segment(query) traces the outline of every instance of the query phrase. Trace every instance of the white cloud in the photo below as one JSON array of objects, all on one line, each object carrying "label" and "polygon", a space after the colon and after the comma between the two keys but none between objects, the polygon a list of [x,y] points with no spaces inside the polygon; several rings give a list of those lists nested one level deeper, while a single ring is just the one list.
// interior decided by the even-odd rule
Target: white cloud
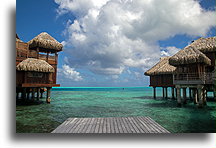
[{"label": "white cloud", "polygon": [[196,0],[113,0],[54,0],[59,6],[58,10],[59,14],[70,12],[77,18],[73,22],[69,21],[65,31],[69,37],[63,42],[67,47],[66,51],[72,56],[68,61],[73,65],[89,68],[92,72],[99,74],[118,75],[120,74],[129,67],[141,68],[145,70],[153,65],[158,60],[161,55],[172,55],[179,50],[179,49],[171,45],[161,52],[161,48],[158,43],[159,40],[165,40],[179,34],[193,36],[205,36],[210,28],[216,25],[215,11],[210,11],[204,10]]},{"label": "white cloud", "polygon": [[174,47],[176,46],[169,46],[165,48],[161,48],[161,56],[171,56],[175,54],[180,50],[182,49],[178,48]]},{"label": "white cloud", "polygon": [[72,68],[68,65],[63,65],[62,68],[58,69],[58,74],[63,75],[65,75],[63,76],[74,81],[82,81],[83,79],[81,75],[80,77],[80,73],[74,70],[76,69]]}]

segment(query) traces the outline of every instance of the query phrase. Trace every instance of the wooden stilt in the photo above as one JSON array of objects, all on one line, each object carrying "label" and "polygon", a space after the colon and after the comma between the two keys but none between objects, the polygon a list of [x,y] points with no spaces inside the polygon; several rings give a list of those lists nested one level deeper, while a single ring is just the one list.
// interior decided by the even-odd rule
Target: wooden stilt
[{"label": "wooden stilt", "polygon": [[177,100],[177,88],[175,88],[175,97]]},{"label": "wooden stilt", "polygon": [[186,92],[186,88],[183,88],[183,103],[186,104],[187,104],[187,99]]},{"label": "wooden stilt", "polygon": [[41,96],[40,94],[40,98],[43,98],[43,92],[40,92]]},{"label": "wooden stilt", "polygon": [[176,91],[174,89],[176,88],[172,87],[172,99],[176,98],[175,97],[174,91]]},{"label": "wooden stilt", "polygon": [[189,88],[189,99],[192,100],[192,90],[193,89]]},{"label": "wooden stilt", "polygon": [[168,98],[168,94],[167,87],[165,87],[165,98]]},{"label": "wooden stilt", "polygon": [[193,89],[192,90],[193,94],[194,104],[197,104],[198,102],[197,89],[195,88]]},{"label": "wooden stilt", "polygon": [[28,88],[27,91],[27,100],[29,100],[30,96],[30,88]]},{"label": "wooden stilt", "polygon": [[39,101],[40,88],[38,86],[37,91],[37,101]]},{"label": "wooden stilt", "polygon": [[166,88],[162,87],[163,94],[163,98],[165,98],[165,89]]},{"label": "wooden stilt", "polygon": [[207,95],[206,91],[207,92],[205,88],[203,88],[203,105],[207,105],[207,100],[206,99]]},{"label": "wooden stilt", "polygon": [[35,97],[35,88],[32,88],[32,101],[34,101]]},{"label": "wooden stilt", "polygon": [[47,87],[47,93],[46,102],[49,103],[51,102],[50,93],[51,95],[51,87]]},{"label": "wooden stilt", "polygon": [[215,89],[213,93],[214,97],[214,100],[216,100],[216,86]]},{"label": "wooden stilt", "polygon": [[201,85],[199,85],[197,86],[198,90],[198,94],[199,102],[199,106],[198,107],[202,108],[203,106],[203,101],[204,103],[203,98],[203,86]]},{"label": "wooden stilt", "polygon": [[180,85],[178,85],[176,86],[177,92],[177,106],[180,107],[181,107],[181,89]]},{"label": "wooden stilt", "polygon": [[154,99],[156,99],[156,87],[153,87]]},{"label": "wooden stilt", "polygon": [[26,88],[23,88],[22,91],[21,98],[22,100],[26,100]]}]

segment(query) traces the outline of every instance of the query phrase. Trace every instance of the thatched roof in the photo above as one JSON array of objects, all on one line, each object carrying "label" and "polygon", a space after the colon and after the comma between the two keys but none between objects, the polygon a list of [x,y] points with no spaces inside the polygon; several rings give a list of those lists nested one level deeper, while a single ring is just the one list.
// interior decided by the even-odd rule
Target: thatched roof
[{"label": "thatched roof", "polygon": [[195,49],[200,50],[200,51],[205,53],[206,52],[215,52],[216,50],[216,37],[211,37],[207,38],[200,38],[197,40],[196,40],[192,43],[189,45]]},{"label": "thatched roof", "polygon": [[60,43],[47,33],[45,32],[40,33],[38,36],[37,36],[28,42],[29,43],[29,47],[32,48],[38,47],[41,48],[54,50],[58,51],[62,51],[63,45]]},{"label": "thatched roof", "polygon": [[203,63],[209,65],[211,65],[211,60],[204,54],[200,51],[196,49],[189,45],[189,46],[186,47],[182,50],[181,50],[178,52],[173,56],[169,59],[169,64],[173,65],[174,66],[190,64],[197,63]]},{"label": "thatched roof", "polygon": [[171,57],[163,57],[159,59],[161,60],[160,61],[150,69],[144,73],[144,74],[149,76],[154,75],[171,74],[176,70],[176,69],[177,68],[169,64],[169,58]]},{"label": "thatched roof", "polygon": [[22,39],[21,41],[19,37],[16,33],[16,41],[23,42]]},{"label": "thatched roof", "polygon": [[53,67],[45,61],[43,60],[32,58],[26,58],[28,59],[24,60],[17,65],[16,68],[17,70],[22,71],[28,71],[43,72],[53,72],[55,71]]}]

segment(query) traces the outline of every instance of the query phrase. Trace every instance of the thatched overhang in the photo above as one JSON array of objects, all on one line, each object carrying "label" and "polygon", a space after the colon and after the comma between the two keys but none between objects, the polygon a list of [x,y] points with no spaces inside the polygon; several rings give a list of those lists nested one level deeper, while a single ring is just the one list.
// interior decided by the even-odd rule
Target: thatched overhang
[{"label": "thatched overhang", "polygon": [[21,41],[18,35],[19,34],[16,34],[16,41],[20,42],[24,42],[22,40]]},{"label": "thatched overhang", "polygon": [[29,44],[29,48],[35,48],[39,47],[39,48],[51,50],[55,51],[59,52],[57,51],[62,51],[63,45],[60,43],[55,39],[47,33],[45,32],[43,32],[41,33],[37,36],[28,42]]},{"label": "thatched overhang", "polygon": [[161,60],[160,61],[150,69],[143,74],[150,76],[153,75],[160,75],[169,74],[173,74],[176,69],[177,68],[169,64],[169,58],[171,57],[163,57],[159,59]]},{"label": "thatched overhang", "polygon": [[210,37],[208,38],[200,38],[197,40],[196,40],[192,43],[189,45],[192,47],[195,49],[196,49],[204,53],[209,52],[216,52],[216,37]]},{"label": "thatched overhang", "polygon": [[44,72],[51,73],[55,71],[55,70],[50,64],[43,60],[32,58],[28,58],[24,60],[17,65],[16,68],[19,71],[29,71],[40,72]]},{"label": "thatched overhang", "polygon": [[193,64],[197,63],[201,63],[209,65],[211,65],[211,60],[204,54],[200,51],[196,49],[189,45],[189,46],[186,47],[182,50],[181,50],[178,52],[173,56],[169,59],[169,64],[174,66],[183,65]]}]

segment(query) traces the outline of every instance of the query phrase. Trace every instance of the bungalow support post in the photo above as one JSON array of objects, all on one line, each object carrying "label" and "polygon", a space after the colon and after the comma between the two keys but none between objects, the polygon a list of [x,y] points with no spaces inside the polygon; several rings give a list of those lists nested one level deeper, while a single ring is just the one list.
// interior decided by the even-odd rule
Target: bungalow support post
[{"label": "bungalow support post", "polygon": [[206,99],[207,97],[207,93],[205,92],[207,92],[205,88],[203,88],[203,105],[207,105],[207,100]]},{"label": "bungalow support post", "polygon": [[156,99],[156,87],[153,87],[154,99]]},{"label": "bungalow support post", "polygon": [[181,107],[181,86],[180,85],[176,85],[177,93],[177,106],[180,107]]},{"label": "bungalow support post", "polygon": [[186,88],[183,88],[183,103],[186,104],[187,104],[187,99],[186,92]]},{"label": "bungalow support post", "polygon": [[37,101],[39,101],[40,88],[38,86],[37,91]]},{"label": "bungalow support post", "polygon": [[195,88],[193,89],[192,90],[193,94],[194,104],[197,104],[198,102],[197,89]]},{"label": "bungalow support post", "polygon": [[203,85],[199,85],[197,86],[198,90],[198,94],[199,102],[199,107],[201,107],[202,109],[204,100],[203,97]]},{"label": "bungalow support post", "polygon": [[165,98],[168,98],[168,94],[167,87],[165,87]]},{"label": "bungalow support post", "polygon": [[47,87],[47,93],[46,102],[49,103],[51,102],[50,93],[51,95],[51,87]]},{"label": "bungalow support post", "polygon": [[26,100],[26,88],[23,88],[21,97],[22,97],[23,100]]},{"label": "bungalow support post", "polygon": [[[216,100],[216,87],[215,85],[214,92],[214,100]],[[215,83],[216,85],[216,81],[215,79]]]},{"label": "bungalow support post", "polygon": [[189,88],[189,98],[191,101],[192,97],[192,90],[193,89]]},{"label": "bungalow support post", "polygon": [[175,98],[174,93],[174,89],[176,88],[172,87],[172,98],[173,100]]},{"label": "bungalow support post", "polygon": [[32,99],[34,102],[35,94],[35,88],[32,88]]},{"label": "bungalow support post", "polygon": [[165,89],[166,88],[162,87],[163,94],[163,98],[165,98]]}]

